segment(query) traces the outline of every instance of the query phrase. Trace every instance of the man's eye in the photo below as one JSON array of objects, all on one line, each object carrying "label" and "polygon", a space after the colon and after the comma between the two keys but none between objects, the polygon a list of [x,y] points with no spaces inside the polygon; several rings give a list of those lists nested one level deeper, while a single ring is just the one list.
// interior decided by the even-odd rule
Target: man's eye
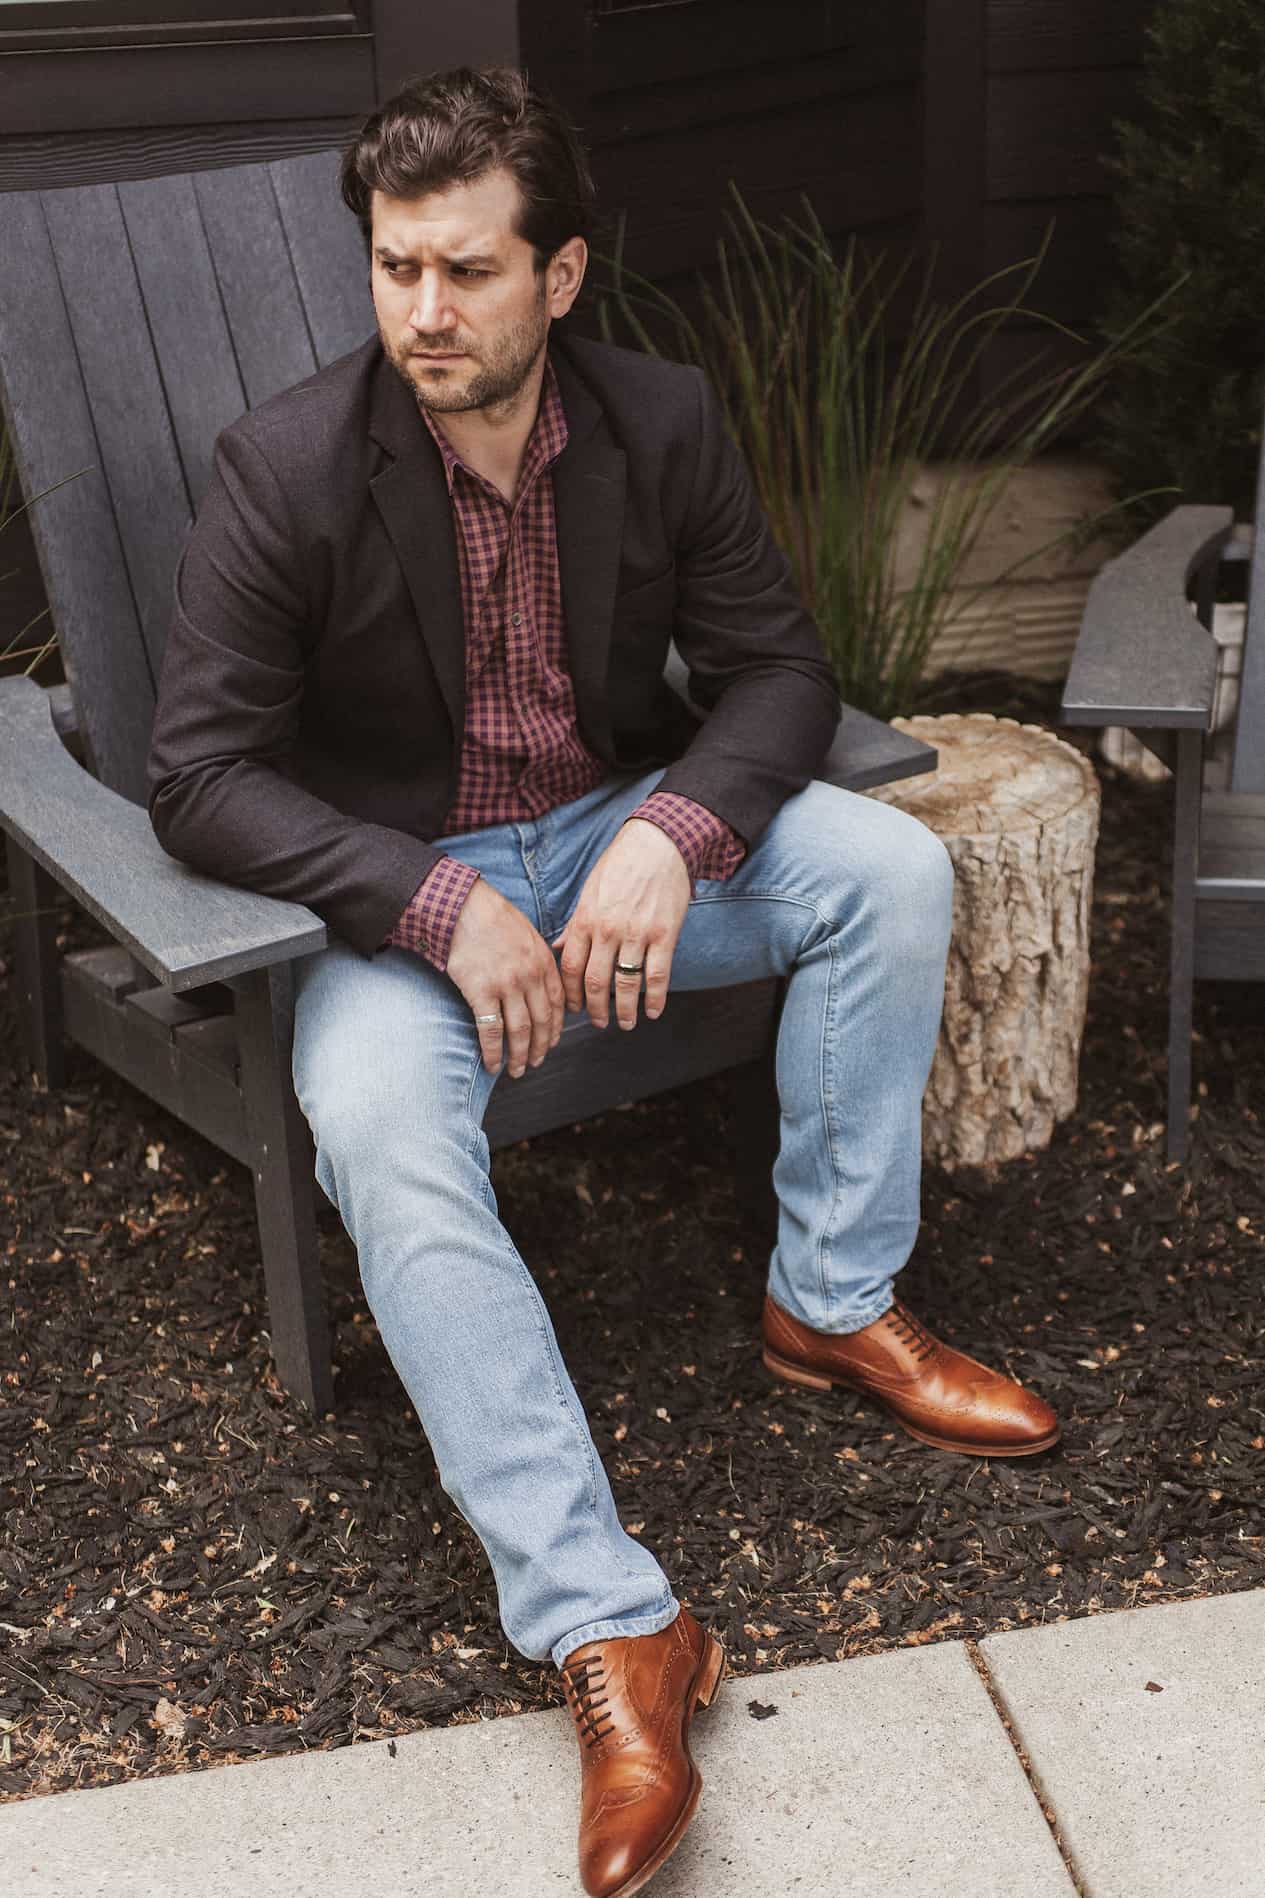
[{"label": "man's eye", "polygon": [[[468,279],[482,280],[491,274],[488,270],[472,267],[458,265],[453,267],[453,274]],[[409,270],[413,267],[406,263],[383,259],[381,260],[383,270],[394,277],[401,271]]]}]

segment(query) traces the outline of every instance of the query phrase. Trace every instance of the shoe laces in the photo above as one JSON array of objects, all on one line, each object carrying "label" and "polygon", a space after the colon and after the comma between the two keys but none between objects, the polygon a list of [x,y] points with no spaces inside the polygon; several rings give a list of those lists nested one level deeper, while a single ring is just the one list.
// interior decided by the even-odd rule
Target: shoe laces
[{"label": "shoe laces", "polygon": [[[607,1710],[609,1703],[606,1687],[605,1664],[600,1654],[574,1664],[564,1663],[561,1669],[565,1690],[578,1731],[586,1747],[594,1747],[614,1729],[614,1722]],[[600,1724],[604,1719],[610,1723],[604,1727]]]},{"label": "shoe laces", "polygon": [[933,1355],[937,1347],[937,1341],[911,1312],[897,1301],[885,1315],[885,1321],[901,1341],[912,1349],[917,1358],[922,1361]]}]

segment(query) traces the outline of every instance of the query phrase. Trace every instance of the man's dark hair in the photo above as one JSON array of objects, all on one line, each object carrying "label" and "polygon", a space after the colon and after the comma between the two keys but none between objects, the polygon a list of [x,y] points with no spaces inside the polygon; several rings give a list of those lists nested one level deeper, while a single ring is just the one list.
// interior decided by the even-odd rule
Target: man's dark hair
[{"label": "man's dark hair", "polygon": [[370,243],[372,191],[403,199],[473,181],[502,166],[517,180],[522,200],[516,233],[533,245],[538,273],[561,245],[574,236],[589,238],[596,196],[586,156],[577,135],[558,107],[514,68],[462,68],[411,79],[365,121],[354,143],[343,154],[340,176],[341,193]]}]

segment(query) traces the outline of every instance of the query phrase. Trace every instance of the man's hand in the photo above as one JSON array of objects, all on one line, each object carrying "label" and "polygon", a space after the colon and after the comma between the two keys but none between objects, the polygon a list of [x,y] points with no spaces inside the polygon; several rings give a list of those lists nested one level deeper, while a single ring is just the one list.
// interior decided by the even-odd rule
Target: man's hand
[{"label": "man's hand", "polygon": [[564,988],[549,946],[527,917],[481,876],[471,887],[463,903],[450,941],[446,970],[467,1000],[475,1017],[496,1013],[498,1021],[477,1023],[483,1062],[489,1072],[498,1073],[504,1047],[512,1077],[522,1076],[528,1058],[535,1068],[560,1038],[564,1011]]},{"label": "man's hand", "polygon": [[[679,849],[663,830],[646,819],[628,819],[589,873],[573,915],[551,946],[562,947],[561,968],[567,1006],[574,1012],[587,1005],[592,1022],[603,1029],[608,1023],[611,979],[615,961],[644,964],[646,1015],[655,1019],[663,1010],[677,938],[692,895],[692,880]],[[642,974],[624,975],[615,972],[616,1014],[621,1028],[635,1027]]]}]

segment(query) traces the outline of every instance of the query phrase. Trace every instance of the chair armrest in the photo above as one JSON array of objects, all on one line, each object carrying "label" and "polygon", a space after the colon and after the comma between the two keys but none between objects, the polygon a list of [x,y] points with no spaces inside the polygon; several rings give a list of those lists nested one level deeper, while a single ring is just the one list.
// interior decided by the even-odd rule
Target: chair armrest
[{"label": "chair armrest", "polygon": [[1070,725],[1210,730],[1217,668],[1217,644],[1192,612],[1185,593],[1198,569],[1226,543],[1234,526],[1231,508],[1182,505],[1102,569],[1091,585],[1062,699],[1062,719]]},{"label": "chair armrest", "polygon": [[815,775],[818,780],[856,791],[937,769],[938,748],[850,705],[844,704],[836,736]]},{"label": "chair armrest", "polygon": [[[815,776],[818,780],[856,791],[935,769],[939,758],[935,747],[845,703],[836,735]],[[664,680],[701,722],[707,713],[691,699],[688,690],[688,668],[672,643],[664,669]]]},{"label": "chair armrest", "polygon": [[166,986],[180,992],[323,949],[328,939],[325,924],[306,907],[262,895],[201,875],[167,855],[154,835],[147,811],[107,788],[75,762],[58,735],[48,694],[30,679],[20,676],[0,679],[0,825]]}]

